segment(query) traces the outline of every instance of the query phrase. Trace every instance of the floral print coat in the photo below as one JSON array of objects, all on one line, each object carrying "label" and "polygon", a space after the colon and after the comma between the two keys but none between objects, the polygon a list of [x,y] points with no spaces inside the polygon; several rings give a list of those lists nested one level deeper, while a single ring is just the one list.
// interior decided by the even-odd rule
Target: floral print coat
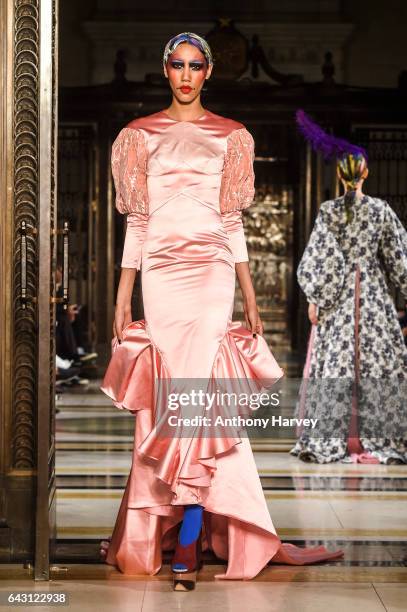
[{"label": "floral print coat", "polygon": [[[407,232],[388,202],[365,195],[353,203],[353,219],[347,223],[343,196],[322,203],[313,230],[297,271],[298,281],[309,302],[318,305],[318,323],[314,328],[312,345],[309,349],[308,371],[304,375],[302,394],[302,416],[319,417],[321,422],[314,433],[303,432],[291,453],[297,455],[304,451],[310,451],[319,463],[345,458],[355,378],[364,392],[362,399],[359,392],[358,422],[360,440],[364,449],[386,463],[390,456],[401,462],[407,462],[406,407],[407,351],[394,302],[390,293],[389,282],[399,289],[403,297],[407,302]],[[326,384],[316,383],[315,379],[325,379]],[[304,383],[309,386],[305,394]]]}]

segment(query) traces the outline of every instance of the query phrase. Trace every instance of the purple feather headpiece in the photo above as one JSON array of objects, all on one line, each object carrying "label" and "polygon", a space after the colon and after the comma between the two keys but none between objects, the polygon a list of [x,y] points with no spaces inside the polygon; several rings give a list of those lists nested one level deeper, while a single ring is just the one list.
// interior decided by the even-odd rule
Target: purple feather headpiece
[{"label": "purple feather headpiece", "polygon": [[326,132],[302,109],[296,110],[296,120],[299,130],[315,151],[320,151],[325,159],[330,159],[333,157],[340,158],[346,155],[363,155],[367,161],[368,158],[366,150],[362,147],[350,143],[344,139],[336,137]]}]

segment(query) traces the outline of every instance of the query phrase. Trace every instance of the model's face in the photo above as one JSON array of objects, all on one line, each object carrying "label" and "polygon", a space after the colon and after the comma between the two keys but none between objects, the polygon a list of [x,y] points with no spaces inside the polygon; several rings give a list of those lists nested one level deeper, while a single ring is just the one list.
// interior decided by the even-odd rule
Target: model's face
[{"label": "model's face", "polygon": [[188,43],[181,43],[169,57],[166,65],[164,68],[164,74],[168,79],[174,96],[180,103],[187,104],[192,102],[199,96],[205,80],[209,78],[212,70],[212,66],[208,66],[205,57],[199,49]]}]

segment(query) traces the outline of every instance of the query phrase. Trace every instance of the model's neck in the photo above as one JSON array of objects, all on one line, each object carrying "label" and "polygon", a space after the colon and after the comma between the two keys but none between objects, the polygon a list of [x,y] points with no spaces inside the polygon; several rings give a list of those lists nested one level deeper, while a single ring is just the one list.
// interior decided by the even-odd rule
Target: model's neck
[{"label": "model's neck", "polygon": [[[358,188],[354,190],[355,191],[355,197],[357,200],[361,199],[365,195],[362,190],[362,187],[358,187]],[[353,190],[347,190],[349,191],[353,191]]]},{"label": "model's neck", "polygon": [[176,98],[173,98],[171,105],[164,111],[172,118],[179,121],[189,121],[197,119],[205,113],[205,110],[200,101],[200,97],[192,102],[187,104],[183,104],[179,102]]}]

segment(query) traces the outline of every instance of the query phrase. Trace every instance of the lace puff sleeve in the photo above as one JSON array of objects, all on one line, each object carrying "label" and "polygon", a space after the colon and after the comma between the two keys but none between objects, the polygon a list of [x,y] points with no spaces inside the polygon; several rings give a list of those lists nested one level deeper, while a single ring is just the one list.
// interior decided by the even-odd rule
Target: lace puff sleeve
[{"label": "lace puff sleeve", "polygon": [[254,157],[254,139],[245,127],[233,131],[228,138],[220,195],[220,210],[225,228],[229,235],[231,248],[234,256],[235,263],[249,261],[242,221],[242,210],[250,206],[253,201],[255,191],[254,184],[254,171],[253,167]]},{"label": "lace puff sleeve", "polygon": [[144,135],[141,131],[131,128],[123,128],[112,145],[112,155],[111,160],[112,172],[116,193],[115,206],[120,213],[127,214],[127,222],[121,267],[140,269],[142,249],[148,220],[148,203],[146,173],[147,153]]}]

